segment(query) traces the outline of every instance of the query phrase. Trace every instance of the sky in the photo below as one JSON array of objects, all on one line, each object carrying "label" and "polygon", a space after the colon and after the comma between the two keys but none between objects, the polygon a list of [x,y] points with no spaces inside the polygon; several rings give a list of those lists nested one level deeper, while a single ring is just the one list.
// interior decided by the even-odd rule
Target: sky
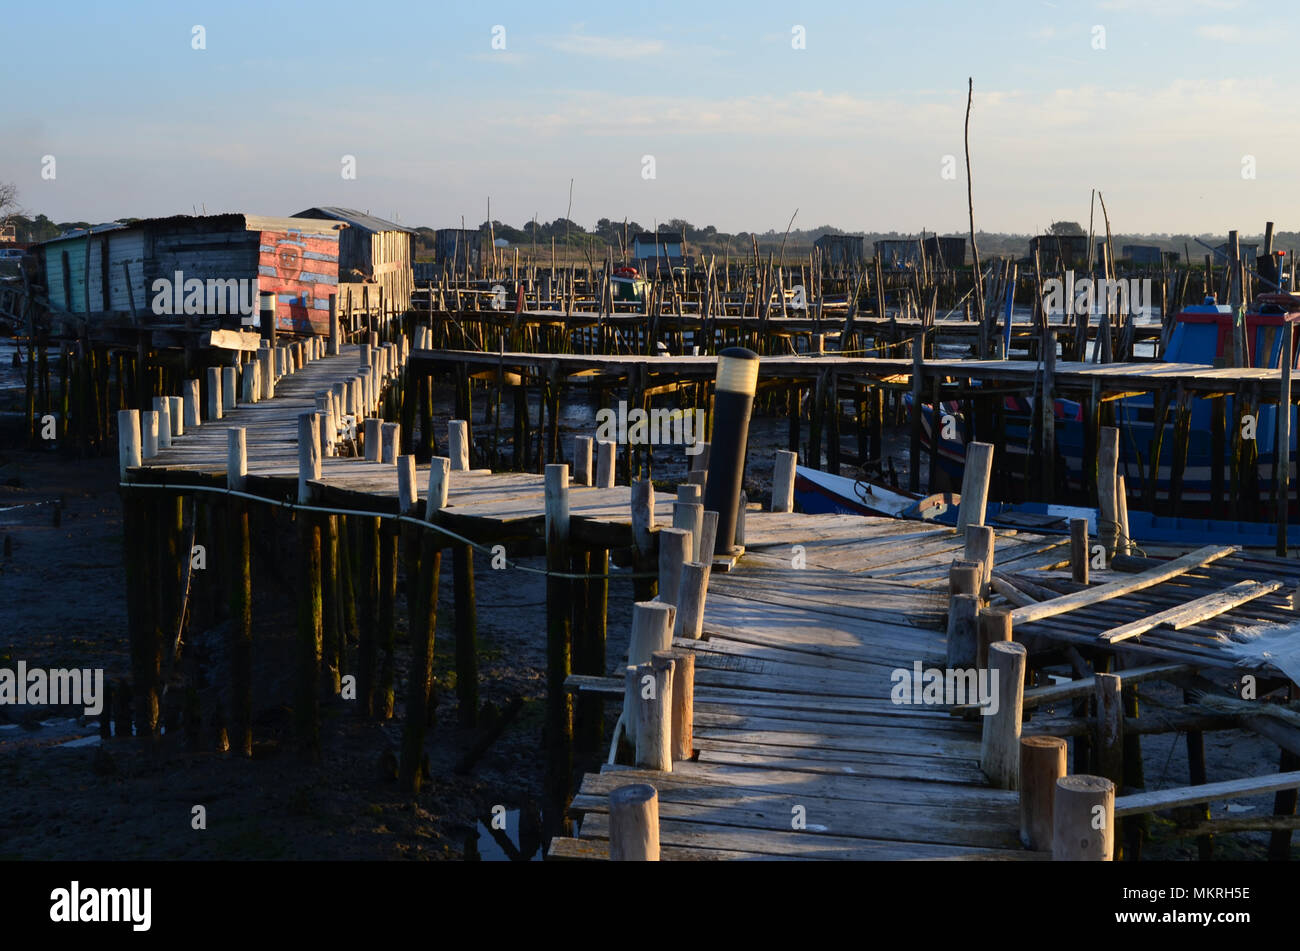
[{"label": "sky", "polygon": [[964,232],[968,226],[963,134],[968,78],[975,82],[970,132],[976,227],[987,231],[1035,232],[1056,220],[1088,221],[1091,188],[1103,192],[1113,231],[1136,233],[1262,232],[1264,220],[1300,231],[1300,93],[1289,80],[1288,38],[1300,20],[1300,6],[1251,0],[988,0],[984,2],[806,2],[399,3],[141,0],[47,3],[0,0],[0,26],[5,36],[0,103],[0,181],[18,185],[22,207],[60,221],[228,211],[284,216],[320,204],[358,208],[414,226],[451,227],[493,218],[516,226],[566,215],[583,224],[626,217],[647,226],[676,217],[729,232],[779,230],[832,224],[847,230]]}]

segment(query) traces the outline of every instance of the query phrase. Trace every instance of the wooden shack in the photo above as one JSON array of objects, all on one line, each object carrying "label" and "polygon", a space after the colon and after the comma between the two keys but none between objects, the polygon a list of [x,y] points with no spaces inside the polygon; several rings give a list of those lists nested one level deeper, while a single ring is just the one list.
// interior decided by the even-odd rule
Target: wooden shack
[{"label": "wooden shack", "polygon": [[[340,233],[338,270],[341,294],[347,294],[355,289],[348,285],[374,284],[382,291],[384,303],[401,313],[408,309],[413,288],[414,230],[364,212],[336,206],[318,206],[296,213],[295,218],[339,220],[348,226]],[[371,295],[378,301],[378,294],[372,290]]]},{"label": "wooden shack", "polygon": [[261,295],[274,295],[276,331],[328,334],[329,301],[338,283],[339,221],[279,218],[234,213],[202,216],[176,216],[105,225],[64,234],[34,246],[53,313],[84,314],[106,322],[118,317],[133,323],[200,323],[224,327],[257,326]]},{"label": "wooden shack", "polygon": [[833,267],[851,266],[859,264],[865,259],[865,237],[861,235],[839,234],[824,234],[815,240],[814,245],[819,249],[823,263]]},{"label": "wooden shack", "polygon": [[966,257],[966,238],[958,236],[930,236],[924,239],[924,248],[927,259],[932,267],[956,268],[964,265]]},{"label": "wooden shack", "polygon": [[434,244],[435,260],[444,272],[463,274],[469,269],[477,269],[480,264],[481,235],[478,231],[467,229],[445,228],[436,230]]},{"label": "wooden shack", "polygon": [[1086,235],[1068,235],[1047,234],[1031,237],[1029,245],[1028,260],[1032,262],[1037,251],[1040,266],[1045,272],[1058,271],[1064,269],[1086,267],[1088,259],[1088,239]]}]

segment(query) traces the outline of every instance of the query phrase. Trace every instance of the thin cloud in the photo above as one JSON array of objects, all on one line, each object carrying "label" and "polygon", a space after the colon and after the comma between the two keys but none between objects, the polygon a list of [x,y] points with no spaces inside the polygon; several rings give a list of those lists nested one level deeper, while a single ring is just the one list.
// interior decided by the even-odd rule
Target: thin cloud
[{"label": "thin cloud", "polygon": [[1266,30],[1254,28],[1245,28],[1231,24],[1212,24],[1198,27],[1196,31],[1199,36],[1216,42],[1234,44],[1255,44],[1276,42],[1276,34]]},{"label": "thin cloud", "polygon": [[643,40],[627,37],[609,35],[605,36],[579,33],[546,39],[546,45],[558,51],[573,55],[615,59],[639,58],[661,54],[664,50],[664,44],[657,40]]}]

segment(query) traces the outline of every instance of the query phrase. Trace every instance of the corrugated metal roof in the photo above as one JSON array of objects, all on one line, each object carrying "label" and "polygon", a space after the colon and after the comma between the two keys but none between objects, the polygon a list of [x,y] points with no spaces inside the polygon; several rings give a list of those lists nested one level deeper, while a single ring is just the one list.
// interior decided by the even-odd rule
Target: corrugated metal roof
[{"label": "corrugated metal roof", "polygon": [[62,241],[84,238],[89,234],[96,234],[123,229],[129,226],[121,222],[112,222],[94,225],[87,229],[72,229],[52,238],[39,242],[32,243],[29,247],[33,248]]},{"label": "corrugated metal roof", "polygon": [[[92,226],[90,234],[134,228],[155,228],[168,226],[204,223],[216,227],[238,227],[251,231],[288,231],[293,230],[317,234],[337,234],[339,223],[336,219],[264,216],[235,213],[221,213],[202,216],[179,215],[142,219],[130,223],[116,222]],[[31,247],[85,237],[88,232],[84,229],[78,229],[33,245]]]},{"label": "corrugated metal roof", "polygon": [[303,216],[319,213],[333,219],[345,221],[351,225],[370,232],[395,231],[414,233],[414,230],[388,220],[352,209],[335,206],[314,206],[297,214]]}]

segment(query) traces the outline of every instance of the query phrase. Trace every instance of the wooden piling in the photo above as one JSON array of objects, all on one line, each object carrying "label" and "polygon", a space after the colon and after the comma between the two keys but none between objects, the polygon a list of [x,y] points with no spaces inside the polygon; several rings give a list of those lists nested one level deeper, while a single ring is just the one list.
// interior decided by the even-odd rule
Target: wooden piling
[{"label": "wooden piling", "polygon": [[1089,545],[1088,522],[1086,518],[1070,518],[1072,580],[1078,583],[1088,584],[1091,555]]},{"label": "wooden piling", "polygon": [[795,469],[797,462],[797,453],[778,450],[774,469],[771,508],[771,512],[794,512],[794,499]]},{"label": "wooden piling", "polygon": [[1047,736],[1030,736],[1020,739],[1019,790],[1020,839],[1027,849],[1039,851],[1051,851],[1053,837],[1053,813],[1057,780],[1066,775],[1067,742],[1064,738]]},{"label": "wooden piling", "polygon": [[668,772],[672,770],[672,683],[675,664],[671,651],[656,651],[652,655],[650,662],[637,665],[636,670],[638,704],[636,710],[636,765],[646,769]]},{"label": "wooden piling", "polygon": [[991,643],[988,648],[989,682],[997,704],[996,710],[982,716],[981,756],[980,767],[993,785],[1007,789],[1017,789],[1026,650],[1023,645],[1013,642]]},{"label": "wooden piling", "polygon": [[660,861],[659,818],[657,791],[649,784],[640,783],[619,787],[609,794],[610,812],[610,858],[614,861]]},{"label": "wooden piling", "polygon": [[1076,773],[1057,779],[1053,807],[1052,858],[1056,861],[1111,861],[1114,850],[1114,816],[1115,786],[1108,778]]},{"label": "wooden piling", "polygon": [[562,813],[567,804],[569,779],[572,762],[572,703],[564,684],[571,671],[571,617],[569,607],[571,583],[553,574],[567,571],[569,564],[570,506],[569,497],[569,469],[567,464],[547,464],[545,471],[544,493],[547,564],[547,728],[548,763],[547,778],[551,810],[548,826],[555,835],[563,824]]}]

